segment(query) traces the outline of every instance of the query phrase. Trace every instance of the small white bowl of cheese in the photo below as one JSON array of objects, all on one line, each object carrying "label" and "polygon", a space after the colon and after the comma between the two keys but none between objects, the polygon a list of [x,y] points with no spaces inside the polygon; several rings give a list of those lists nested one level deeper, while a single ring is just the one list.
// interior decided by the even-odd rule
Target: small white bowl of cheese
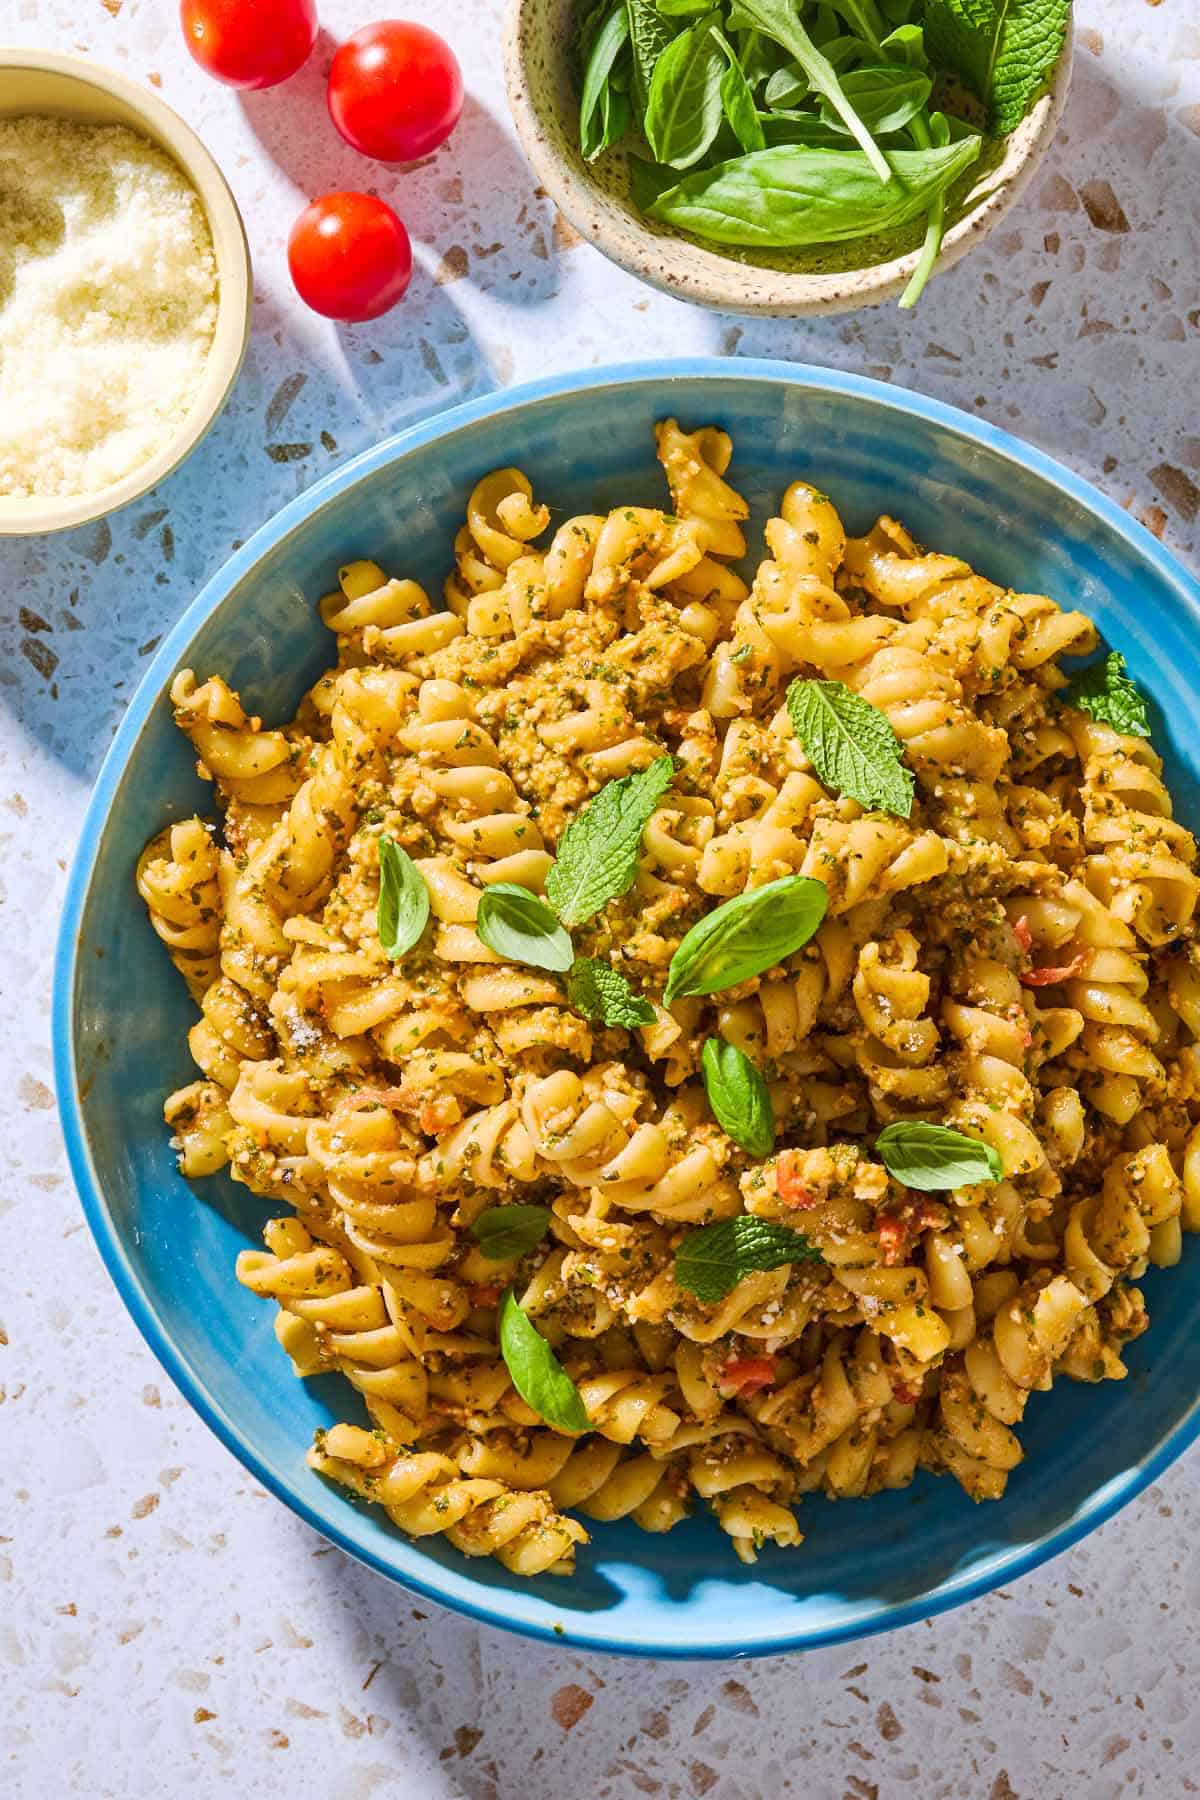
[{"label": "small white bowl of cheese", "polygon": [[53,532],[95,520],[143,494],[176,467],[210,427],[237,379],[248,337],[252,292],[250,259],[240,213],[219,167],[194,132],[162,101],[124,77],[81,60],[44,52],[0,47],[0,536]]}]

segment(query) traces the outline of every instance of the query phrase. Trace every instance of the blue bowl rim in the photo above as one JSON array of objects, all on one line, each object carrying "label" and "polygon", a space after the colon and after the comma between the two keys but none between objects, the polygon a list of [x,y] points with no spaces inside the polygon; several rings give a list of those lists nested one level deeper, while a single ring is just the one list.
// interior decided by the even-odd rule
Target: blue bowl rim
[{"label": "blue bowl rim", "polygon": [[275,1478],[175,1346],[126,1256],[91,1161],[76,1073],[74,1011],[83,913],[106,821],[129,756],[184,651],[206,618],[264,555],[326,502],[392,461],[470,425],[538,402],[615,385],[654,383],[669,411],[672,383],[703,381],[765,381],[847,395],[942,426],[1032,471],[1090,510],[1156,568],[1200,632],[1200,584],[1128,513],[1058,461],[1000,428],[910,389],[835,369],[769,359],[697,357],[631,362],[554,375],[459,405],[394,435],[327,474],[265,522],[214,574],[168,633],[136,690],[99,770],[68,879],[55,959],[52,1022],[56,1090],[69,1163],[90,1231],[123,1302],[152,1352],[205,1423],[251,1474],[313,1529],[358,1561],[413,1592],[474,1620],[548,1643],[590,1652],[686,1660],[723,1660],[817,1648],[917,1623],[981,1596],[1033,1570],[1095,1530],[1154,1481],[1200,1436],[1200,1398],[1145,1457],[1104,1484],[1068,1520],[1024,1545],[994,1556],[970,1578],[949,1577],[927,1594],[897,1603],[881,1602],[873,1612],[835,1626],[782,1628],[758,1639],[736,1631],[702,1646],[607,1632],[602,1622],[576,1616],[566,1626],[504,1616],[505,1591],[481,1590],[471,1577],[429,1563],[416,1544],[398,1537],[389,1558],[376,1555],[316,1512],[301,1490]]}]

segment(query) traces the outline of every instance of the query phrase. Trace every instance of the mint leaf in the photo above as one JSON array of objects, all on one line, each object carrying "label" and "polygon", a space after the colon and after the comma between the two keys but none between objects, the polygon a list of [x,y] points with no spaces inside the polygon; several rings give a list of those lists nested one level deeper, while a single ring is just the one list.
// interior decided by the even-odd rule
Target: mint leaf
[{"label": "mint leaf", "polygon": [[888,1126],[878,1136],[875,1147],[889,1173],[907,1187],[926,1192],[942,1191],[1002,1179],[1003,1164],[997,1151],[991,1146],[949,1127],[917,1121],[901,1121]]},{"label": "mint leaf", "polygon": [[510,1261],[523,1255],[537,1246],[546,1235],[553,1214],[547,1206],[524,1204],[507,1204],[489,1207],[477,1216],[469,1229],[480,1245],[481,1254],[489,1261]]},{"label": "mint leaf", "polygon": [[561,1431],[576,1433],[590,1431],[590,1421],[574,1382],[562,1367],[551,1348],[522,1310],[511,1288],[503,1295],[499,1318],[499,1342],[502,1356],[518,1392],[530,1407],[548,1424]]},{"label": "mint leaf", "polygon": [[676,997],[707,995],[736,985],[775,965],[807,943],[824,919],[829,895],[824,883],[805,877],[790,875],[728,900],[704,918],[684,936],[670,963],[663,1001],[668,1007]]},{"label": "mint leaf", "polygon": [[1147,704],[1134,682],[1124,674],[1125,660],[1121,652],[1113,651],[1102,662],[1094,663],[1074,676],[1064,696],[1067,703],[1098,722],[1106,724],[1122,734],[1147,738],[1151,736]]},{"label": "mint leaf", "polygon": [[430,912],[429,894],[421,874],[405,851],[388,836],[382,834],[378,840],[380,888],[377,912],[377,929],[382,948],[390,958],[400,958],[415,945],[422,935]]},{"label": "mint leaf", "polygon": [[610,900],[624,894],[635,880],[643,830],[673,777],[676,765],[670,755],[660,756],[643,771],[608,782],[564,832],[545,884],[547,896],[564,925],[571,927],[587,921]]},{"label": "mint leaf", "polygon": [[496,883],[486,888],[480,898],[476,922],[477,935],[485,945],[506,959],[561,974],[571,967],[574,955],[570,937],[544,902],[521,886],[507,883]]},{"label": "mint leaf", "polygon": [[785,1225],[747,1214],[706,1226],[685,1236],[677,1252],[673,1275],[677,1285],[706,1304],[722,1300],[747,1274],[771,1270],[792,1262],[823,1262],[821,1251],[806,1236]]},{"label": "mint leaf", "polygon": [[956,72],[989,108],[989,126],[995,134],[1006,137],[1027,114],[1052,71],[1063,48],[1071,10],[1070,0],[926,0],[923,22],[927,49],[933,63]]},{"label": "mint leaf", "polygon": [[593,958],[578,958],[572,967],[567,986],[568,999],[575,1008],[590,1020],[630,1029],[654,1023],[656,1016],[654,1008],[644,997],[634,992],[625,976],[605,960]]},{"label": "mint leaf", "polygon": [[705,1042],[702,1054],[702,1070],[707,1095],[714,1115],[726,1134],[743,1149],[755,1157],[764,1158],[771,1154],[775,1140],[775,1121],[770,1095],[762,1074],[752,1061],[736,1046],[720,1038],[710,1037]]},{"label": "mint leaf", "polygon": [[869,810],[884,810],[906,819],[910,817],[915,783],[912,774],[902,766],[903,746],[883,713],[840,682],[796,679],[787,690],[787,706],[793,729],[820,779],[832,789],[851,798]]}]

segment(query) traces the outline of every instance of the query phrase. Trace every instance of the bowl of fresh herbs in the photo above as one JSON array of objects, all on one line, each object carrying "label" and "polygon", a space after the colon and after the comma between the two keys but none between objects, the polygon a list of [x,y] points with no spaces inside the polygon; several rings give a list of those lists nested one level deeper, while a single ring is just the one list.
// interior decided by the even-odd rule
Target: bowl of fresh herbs
[{"label": "bowl of fresh herbs", "polygon": [[572,224],[615,262],[656,285],[699,304],[748,313],[791,315],[848,310],[892,299],[913,307],[932,274],[955,263],[996,224],[1023,191],[1053,137],[1070,82],[1072,0],[510,0],[505,36],[505,73],[514,121],[538,178]]}]

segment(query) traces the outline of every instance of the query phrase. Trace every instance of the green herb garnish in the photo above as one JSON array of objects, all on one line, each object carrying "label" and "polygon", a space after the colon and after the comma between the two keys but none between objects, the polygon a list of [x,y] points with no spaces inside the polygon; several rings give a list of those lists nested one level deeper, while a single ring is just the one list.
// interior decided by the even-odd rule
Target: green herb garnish
[{"label": "green herb garnish", "polygon": [[625,893],[636,877],[642,832],[674,775],[674,758],[666,755],[656,758],[644,771],[609,781],[568,826],[558,846],[556,859],[546,878],[546,895],[564,925],[573,927],[591,918],[609,901]]},{"label": "green herb garnish", "polygon": [[999,1154],[992,1146],[949,1127],[918,1121],[902,1121],[887,1126],[877,1138],[875,1147],[889,1173],[906,1187],[927,1192],[944,1191],[964,1186],[1001,1180],[1004,1167]]},{"label": "green herb garnish", "polygon": [[400,958],[418,942],[428,921],[430,910],[429,894],[421,874],[408,854],[388,836],[381,835],[378,840],[380,887],[377,914],[377,929],[382,948],[390,958]]},{"label": "green herb garnish", "polygon": [[518,1393],[546,1423],[561,1431],[574,1433],[590,1430],[590,1421],[577,1388],[558,1360],[550,1346],[528,1318],[510,1288],[503,1296],[499,1316],[499,1342],[502,1356]]},{"label": "green herb garnish", "polygon": [[904,748],[884,714],[840,682],[796,679],[787,690],[787,709],[796,736],[824,785],[872,810],[883,809],[907,820],[911,813],[915,778],[901,763]]},{"label": "green herb garnish", "polygon": [[624,974],[605,960],[594,958],[580,958],[575,961],[568,978],[567,993],[571,1004],[588,1019],[608,1025],[632,1029],[654,1023],[656,1015],[653,1005],[634,991]]},{"label": "green herb garnish", "polygon": [[824,883],[804,877],[790,875],[733,898],[711,912],[685,935],[670,963],[663,1004],[669,1005],[677,997],[720,992],[765,971],[809,942],[825,915],[829,895]]},{"label": "green herb garnish", "polygon": [[1067,703],[1098,722],[1103,723],[1122,734],[1147,738],[1151,736],[1147,702],[1132,680],[1124,674],[1125,660],[1120,652],[1111,651],[1103,661],[1091,665],[1074,676],[1064,696]]},{"label": "green herb garnish", "polygon": [[702,1054],[702,1071],[706,1091],[714,1116],[730,1138],[751,1155],[761,1158],[769,1156],[775,1144],[775,1120],[769,1091],[760,1070],[738,1047],[720,1038],[710,1037],[705,1042]]},{"label": "green herb garnish", "polygon": [[747,1274],[772,1270],[792,1262],[823,1262],[821,1252],[806,1236],[785,1225],[750,1215],[741,1215],[702,1228],[685,1236],[676,1254],[674,1277],[677,1285],[706,1304],[725,1298]]},{"label": "green herb garnish", "polygon": [[485,945],[506,959],[556,973],[566,972],[572,965],[574,953],[570,938],[546,903],[524,888],[514,884],[496,883],[484,889],[479,902],[476,924],[477,935]]},{"label": "green herb garnish", "polygon": [[511,1261],[527,1253],[538,1245],[547,1234],[552,1216],[550,1207],[530,1204],[508,1204],[489,1207],[477,1216],[470,1228],[485,1259],[496,1262]]}]

